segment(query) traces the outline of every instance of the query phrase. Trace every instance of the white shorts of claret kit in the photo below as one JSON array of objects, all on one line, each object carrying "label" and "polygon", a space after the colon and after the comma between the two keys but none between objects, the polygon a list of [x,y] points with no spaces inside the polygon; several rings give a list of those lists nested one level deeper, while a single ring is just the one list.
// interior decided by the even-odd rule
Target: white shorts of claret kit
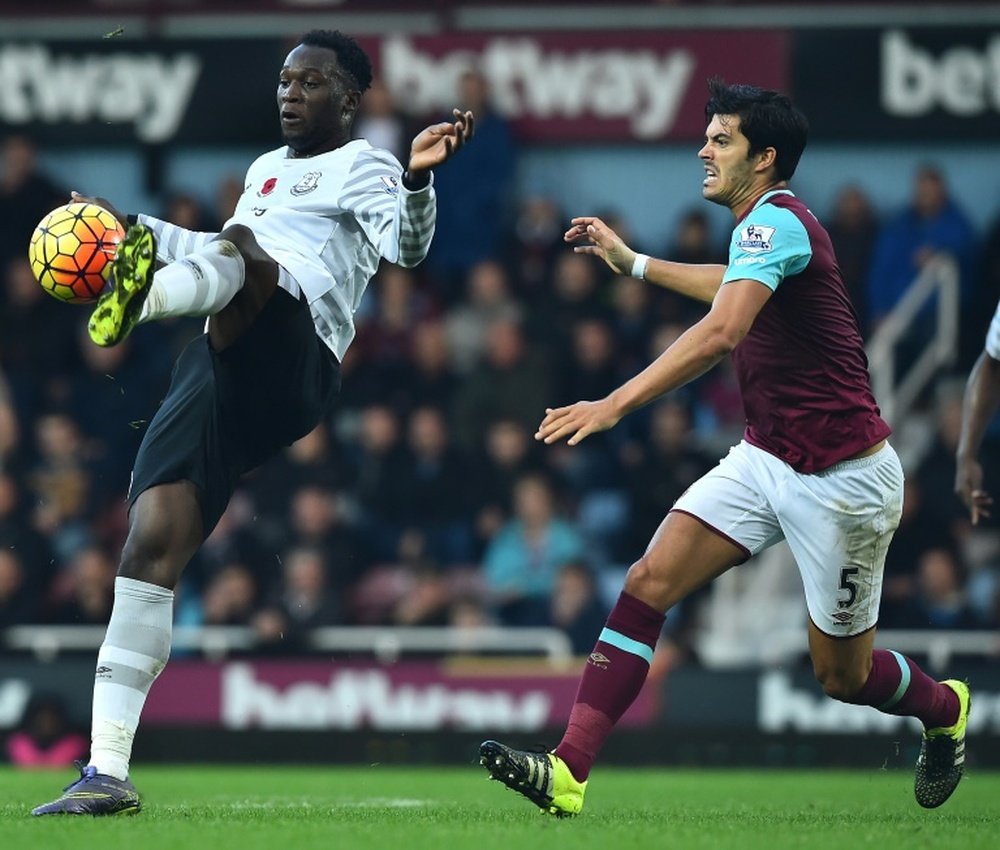
[{"label": "white shorts of claret kit", "polygon": [[693,484],[677,501],[671,510],[686,513],[753,555],[778,542],[786,539],[800,571],[810,619],[823,632],[834,637],[848,637],[864,632],[876,624],[887,548],[901,518],[904,475],[897,455],[888,443],[872,455],[839,463],[817,474],[801,474],[773,455],[742,440],[713,469]]}]

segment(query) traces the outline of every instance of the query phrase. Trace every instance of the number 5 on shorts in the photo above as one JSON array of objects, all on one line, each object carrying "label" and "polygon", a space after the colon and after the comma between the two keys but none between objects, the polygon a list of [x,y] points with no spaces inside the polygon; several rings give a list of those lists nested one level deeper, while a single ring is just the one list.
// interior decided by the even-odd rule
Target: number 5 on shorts
[{"label": "number 5 on shorts", "polygon": [[840,583],[839,588],[847,591],[848,595],[847,599],[842,599],[838,601],[838,608],[850,608],[854,603],[857,597],[857,584],[851,579],[860,572],[860,567],[845,567],[841,569]]}]

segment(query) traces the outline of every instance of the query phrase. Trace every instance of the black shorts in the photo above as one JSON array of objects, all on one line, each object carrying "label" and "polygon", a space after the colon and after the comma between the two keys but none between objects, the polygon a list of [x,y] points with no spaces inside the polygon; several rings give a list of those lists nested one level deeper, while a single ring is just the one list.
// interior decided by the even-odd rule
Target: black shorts
[{"label": "black shorts", "polygon": [[340,366],[334,354],[317,335],[307,304],[279,288],[246,332],[236,342],[221,352],[213,351],[206,333],[185,346],[174,367],[170,387],[143,439],[136,458],[128,498],[129,508],[142,492],[156,485],[189,479],[199,488],[204,534],[207,538],[223,513],[241,476],[312,430],[330,412],[340,386]]}]

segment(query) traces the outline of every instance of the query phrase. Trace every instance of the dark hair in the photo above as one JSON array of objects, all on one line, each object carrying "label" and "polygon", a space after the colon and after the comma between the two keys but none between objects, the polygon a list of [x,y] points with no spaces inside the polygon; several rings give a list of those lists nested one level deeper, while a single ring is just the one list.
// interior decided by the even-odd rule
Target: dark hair
[{"label": "dark hair", "polygon": [[350,77],[361,93],[370,87],[373,76],[371,60],[355,39],[339,31],[315,29],[308,32],[300,38],[298,45],[315,46],[330,49],[336,53],[339,66]]},{"label": "dark hair", "polygon": [[710,96],[704,109],[708,122],[715,115],[737,115],[740,119],[740,130],[749,142],[751,155],[772,147],[776,150],[775,166],[778,179],[789,180],[794,173],[807,142],[808,121],[788,97],[778,92],[744,84],[727,85],[721,78],[713,78],[708,81]]}]

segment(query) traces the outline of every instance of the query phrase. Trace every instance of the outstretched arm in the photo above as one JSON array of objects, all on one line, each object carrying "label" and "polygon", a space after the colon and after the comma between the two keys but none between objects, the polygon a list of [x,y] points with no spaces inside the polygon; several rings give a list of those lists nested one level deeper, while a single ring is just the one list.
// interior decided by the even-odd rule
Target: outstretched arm
[{"label": "outstretched arm", "polygon": [[721,289],[708,314],[690,328],[644,370],[600,401],[581,401],[567,407],[548,409],[535,437],[548,444],[567,437],[569,445],[575,445],[590,434],[610,429],[624,416],[664,394],[683,386],[706,372],[733,350],[749,331],[758,314],[772,294],[772,289],[757,281],[743,279],[729,282]]},{"label": "outstretched arm", "polygon": [[[649,257],[642,279],[704,303],[712,303],[722,283],[725,266],[713,264],[684,264]],[[604,260],[613,271],[620,275],[632,275],[637,253],[623,242],[619,236],[598,217],[585,216],[571,219],[571,228],[564,235],[565,242],[578,243],[574,247],[574,252],[594,255]]]},{"label": "outstretched arm", "polygon": [[981,517],[988,518],[993,499],[983,488],[983,471],[978,457],[987,427],[1000,406],[1000,362],[984,350],[971,371],[964,395],[961,433],[956,455],[956,468],[955,491],[969,510],[972,523],[976,525]]},{"label": "outstretched arm", "polygon": [[436,200],[431,179],[431,169],[453,156],[472,137],[474,120],[471,112],[462,113],[455,109],[455,121],[432,125],[417,135],[412,144],[409,162],[398,186],[400,164],[387,152],[374,149],[365,152],[354,161],[347,189],[338,200],[339,208],[354,211],[360,224],[383,258],[406,267],[415,267],[426,256],[434,233],[436,216]]}]

